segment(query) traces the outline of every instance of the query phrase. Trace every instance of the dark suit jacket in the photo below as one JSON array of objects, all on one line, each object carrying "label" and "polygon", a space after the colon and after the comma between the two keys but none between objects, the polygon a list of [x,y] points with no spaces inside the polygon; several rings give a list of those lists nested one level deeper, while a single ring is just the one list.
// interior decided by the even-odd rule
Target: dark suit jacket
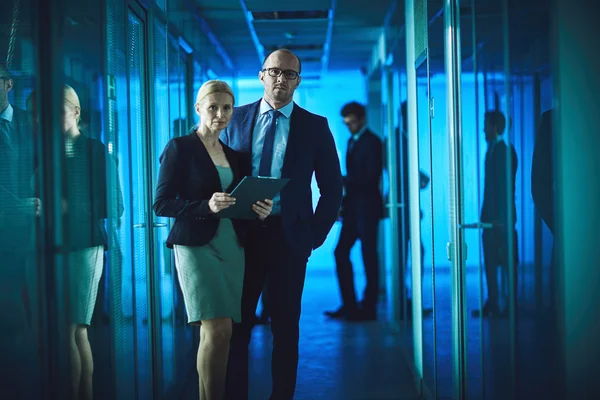
[{"label": "dark suit jacket", "polygon": [[[117,167],[114,160],[107,150],[106,145],[99,140],[82,133],[73,144],[73,155],[65,157],[65,167],[67,175],[66,182],[65,201],[67,206],[66,221],[66,226],[68,238],[68,250],[74,250],[83,249],[95,246],[104,246],[105,250],[109,248],[108,238],[105,226],[105,218],[120,218],[124,212],[123,196],[119,180],[115,181],[116,196],[114,204],[109,207],[109,200],[112,196],[108,188],[108,177],[117,177]],[[42,198],[39,186],[35,186],[35,197]],[[39,182],[40,177],[36,175],[35,182]],[[38,169],[35,174],[40,174]]]},{"label": "dark suit jacket", "polygon": [[[516,220],[515,187],[516,172],[518,165],[518,161],[516,152],[512,144],[507,145],[504,141],[498,143],[486,153],[485,165],[484,194],[481,216],[481,221],[493,223],[495,228],[512,229]],[[510,227],[509,226],[508,215],[509,207],[512,208],[512,214],[514,218]],[[507,152],[511,151],[511,163],[510,168],[507,164]],[[507,204],[507,196],[510,196],[511,202]],[[509,180],[507,186],[507,173]]]},{"label": "dark suit jacket", "polygon": [[552,232],[554,232],[554,180],[553,157],[552,115],[552,109],[542,114],[540,125],[540,129],[536,141],[532,159],[531,180],[531,190],[534,203],[541,217]]},{"label": "dark suit jacket", "polygon": [[[342,198],[343,184],[339,161],[332,134],[325,118],[311,113],[295,104],[291,116],[289,136],[282,171],[282,177],[291,179],[280,193],[282,224],[287,241],[300,256],[308,258],[313,250],[322,245],[337,217]],[[236,108],[228,126],[221,134],[222,140],[234,149],[248,155],[251,160],[253,131],[261,100],[254,103]],[[320,198],[313,215],[311,184],[314,172],[320,192]]]},{"label": "dark suit jacket", "polygon": [[344,219],[352,218],[356,219],[369,218],[379,219],[383,217],[383,200],[379,185],[383,167],[382,152],[383,148],[382,142],[377,136],[367,129],[353,146],[349,146],[346,158],[346,169],[347,173],[344,182],[346,193],[342,203]]},{"label": "dark suit jacket", "polygon": [[[160,158],[160,167],[153,210],[157,216],[176,218],[175,222],[167,239],[167,245],[171,249],[173,245],[200,246],[208,244],[214,236],[218,228],[219,218],[214,214],[210,213],[208,204],[210,199],[215,192],[230,191],[250,172],[249,161],[245,161],[245,157],[225,145],[223,147],[234,174],[234,179],[229,188],[222,188],[217,170],[204,145],[194,131],[188,135],[172,139],[167,144]],[[246,224],[242,221],[233,220],[234,228],[242,244]]]},{"label": "dark suit jacket", "polygon": [[34,197],[34,189],[32,180],[35,163],[35,155],[33,131],[28,122],[27,112],[13,106],[13,114],[11,140],[7,140],[4,136],[0,134],[0,157],[2,164],[0,171],[0,250],[17,251],[31,251],[33,246],[33,229],[36,219],[31,206],[27,211],[22,204],[22,200]]}]

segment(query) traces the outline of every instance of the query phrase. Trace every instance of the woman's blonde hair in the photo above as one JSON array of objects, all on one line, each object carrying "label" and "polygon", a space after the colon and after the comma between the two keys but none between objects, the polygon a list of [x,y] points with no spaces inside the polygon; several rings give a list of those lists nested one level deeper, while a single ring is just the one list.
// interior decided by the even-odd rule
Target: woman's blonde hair
[{"label": "woman's blonde hair", "polygon": [[64,104],[70,107],[79,109],[79,114],[77,117],[77,124],[79,124],[81,117],[81,107],[79,98],[77,94],[73,88],[65,83],[63,92],[64,100]]},{"label": "woman's blonde hair", "polygon": [[218,80],[209,80],[203,84],[200,88],[197,93],[195,105],[199,104],[204,98],[210,95],[218,93],[224,93],[229,94],[232,98],[232,105],[235,104],[235,98],[232,90],[230,86],[226,82]]}]

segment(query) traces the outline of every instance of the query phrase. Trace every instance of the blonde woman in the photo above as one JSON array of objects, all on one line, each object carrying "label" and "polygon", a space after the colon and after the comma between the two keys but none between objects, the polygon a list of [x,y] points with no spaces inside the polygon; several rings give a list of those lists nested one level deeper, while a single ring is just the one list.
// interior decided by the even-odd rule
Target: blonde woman
[{"label": "blonde woman", "polygon": [[[88,336],[88,330],[96,302],[99,281],[103,270],[104,254],[107,245],[104,221],[107,216],[107,203],[106,170],[109,159],[105,145],[98,140],[85,136],[80,129],[81,107],[78,95],[72,87],[65,85],[63,90],[62,131],[64,138],[66,181],[66,190],[63,194],[62,205],[66,220],[69,303],[70,322],[69,333],[72,399],[93,399],[93,372],[94,366],[92,352]],[[32,115],[34,124],[37,123],[36,100],[36,93],[32,92],[27,102],[28,109]]]},{"label": "blonde woman", "polygon": [[[219,136],[222,130],[227,127],[233,111],[234,97],[231,89],[225,82],[212,80],[203,84],[197,95],[195,107],[200,122],[188,135],[172,139],[166,146],[160,158],[160,168],[155,200],[153,207],[156,215],[175,218],[175,223],[167,240],[167,246],[174,248],[176,268],[186,307],[190,324],[201,325],[197,364],[199,378],[200,398],[204,400],[221,400],[223,395],[232,327],[232,321],[241,322],[241,302],[244,273],[244,259],[243,242],[245,227],[243,222],[218,217],[220,211],[235,204],[235,199],[228,194],[244,176],[250,174],[250,162],[221,142]],[[271,213],[272,201],[266,200],[253,206],[258,218],[264,219]]]}]

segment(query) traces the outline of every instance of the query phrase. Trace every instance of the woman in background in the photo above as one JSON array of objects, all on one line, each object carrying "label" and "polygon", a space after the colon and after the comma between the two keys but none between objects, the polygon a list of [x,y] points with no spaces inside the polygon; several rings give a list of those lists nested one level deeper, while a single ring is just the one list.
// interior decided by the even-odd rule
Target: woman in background
[{"label": "woman in background", "polygon": [[[241,322],[241,301],[244,273],[244,252],[242,246],[244,235],[244,222],[219,217],[218,212],[235,204],[235,199],[228,194],[245,176],[250,174],[250,162],[221,142],[218,135],[226,128],[233,112],[234,98],[232,90],[224,81],[211,80],[203,84],[197,94],[195,108],[200,121],[188,135],[172,139],[166,146],[160,158],[161,163],[153,208],[157,216],[177,218],[167,240],[167,246],[174,248],[176,268],[190,324],[201,325],[197,364],[199,379],[200,398],[204,400],[221,400],[223,395],[232,327],[232,321]],[[252,206],[259,219],[265,219],[271,212],[272,200],[265,200]]]},{"label": "woman in background", "polygon": [[[94,366],[92,352],[88,336],[88,332],[98,293],[98,284],[103,270],[104,254],[107,244],[104,221],[107,217],[107,187],[106,170],[109,160],[105,145],[98,140],[83,135],[79,124],[81,117],[81,107],[79,97],[72,87],[65,85],[63,91],[62,130],[64,141],[66,180],[66,188],[61,201],[66,221],[67,275],[68,279],[69,342],[72,393],[73,399],[93,399],[93,374]],[[27,107],[33,117],[33,123],[37,125],[36,94],[34,90],[27,100]]]}]

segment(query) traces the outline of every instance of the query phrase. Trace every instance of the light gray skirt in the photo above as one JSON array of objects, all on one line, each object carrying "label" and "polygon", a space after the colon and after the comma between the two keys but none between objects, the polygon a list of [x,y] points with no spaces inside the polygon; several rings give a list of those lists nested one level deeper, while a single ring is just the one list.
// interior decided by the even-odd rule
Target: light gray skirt
[{"label": "light gray skirt", "polygon": [[175,261],[179,282],[185,302],[189,323],[196,323],[200,321],[218,318],[231,318],[236,322],[241,322],[241,300],[244,276],[244,250],[240,246],[230,219],[221,219],[215,236],[210,243],[204,246],[186,246],[174,245]]},{"label": "light gray skirt", "polygon": [[70,252],[68,256],[69,303],[71,318],[71,323],[81,325],[90,325],[97,298],[99,281],[103,270],[104,252],[104,246],[96,246]]}]

